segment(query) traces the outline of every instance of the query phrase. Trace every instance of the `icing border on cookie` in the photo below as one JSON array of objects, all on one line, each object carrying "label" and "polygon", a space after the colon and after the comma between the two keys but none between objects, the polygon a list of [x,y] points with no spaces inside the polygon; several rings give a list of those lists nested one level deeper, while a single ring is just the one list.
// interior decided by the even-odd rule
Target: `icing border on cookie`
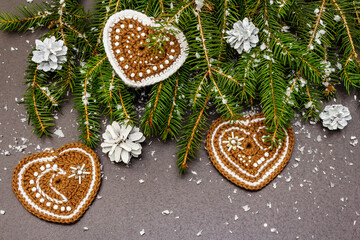
[{"label": "icing border on cookie", "polygon": [[179,33],[174,35],[180,44],[180,55],[172,65],[159,74],[153,75],[149,77],[145,78],[140,81],[134,81],[130,79],[126,76],[115,58],[115,56],[111,46],[110,36],[111,36],[109,29],[122,18],[133,18],[135,19],[144,25],[147,25],[156,27],[161,26],[153,22],[151,18],[139,12],[132,10],[128,9],[116,13],[111,16],[108,20],[104,28],[103,33],[103,43],[105,50],[108,59],[115,71],[120,77],[126,85],[137,88],[147,86],[164,80],[168,78],[178,70],[184,63],[188,55],[187,51],[188,45],[184,34],[178,29],[172,26],[165,27],[167,28],[165,29],[174,30]]}]

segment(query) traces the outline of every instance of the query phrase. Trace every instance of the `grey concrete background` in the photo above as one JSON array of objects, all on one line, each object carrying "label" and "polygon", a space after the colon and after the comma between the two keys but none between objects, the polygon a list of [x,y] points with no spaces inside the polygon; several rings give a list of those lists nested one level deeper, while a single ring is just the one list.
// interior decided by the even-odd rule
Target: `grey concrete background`
[{"label": "grey concrete background", "polygon": [[[198,159],[190,164],[190,169],[185,176],[180,176],[175,163],[176,143],[171,141],[164,143],[156,139],[146,139],[141,159],[133,159],[130,166],[112,164],[99,148],[96,149],[103,168],[104,176],[98,196],[89,209],[77,223],[70,225],[53,224],[39,219],[25,210],[16,198],[11,189],[12,172],[17,163],[26,155],[38,152],[48,147],[57,148],[78,138],[76,119],[77,114],[71,101],[64,103],[62,108],[63,114],[58,114],[56,130],[61,128],[65,136],[61,138],[56,135],[39,139],[32,132],[32,127],[27,124],[25,107],[15,102],[21,99],[26,87],[23,84],[27,56],[39,34],[31,32],[23,34],[0,33],[0,113],[0,211],[0,239],[360,239],[360,144],[354,146],[349,143],[360,138],[359,118],[360,119],[359,103],[356,90],[349,95],[339,90],[337,102],[349,107],[353,118],[344,130],[331,132],[322,128],[321,124],[311,125],[296,119],[293,125],[296,141],[290,162],[281,174],[265,188],[257,192],[246,191],[225,180],[210,163],[206,151],[201,147]],[[26,0],[0,0],[0,11],[12,11],[20,3],[26,3]],[[163,210],[169,210],[170,214],[162,215]],[[142,229],[146,232],[144,236],[139,235]],[[27,147],[20,151],[22,145]]]}]

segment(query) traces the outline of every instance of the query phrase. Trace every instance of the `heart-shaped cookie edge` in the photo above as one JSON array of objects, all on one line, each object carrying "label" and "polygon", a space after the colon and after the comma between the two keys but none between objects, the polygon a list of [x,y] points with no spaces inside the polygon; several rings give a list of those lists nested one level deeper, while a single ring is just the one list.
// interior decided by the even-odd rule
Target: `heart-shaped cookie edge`
[{"label": "heart-shaped cookie edge", "polygon": [[[19,201],[24,207],[28,211],[37,217],[47,221],[59,223],[70,224],[75,222],[81,218],[92,203],[96,196],[100,186],[101,182],[101,174],[100,165],[96,154],[93,150],[86,146],[80,143],[71,143],[64,145],[53,152],[46,151],[30,155],[23,158],[16,166],[13,173],[12,184],[12,188],[14,193]],[[95,177],[91,183],[93,185],[92,192],[90,187],[87,193],[87,198],[84,202],[85,197],[81,202],[83,207],[79,208],[79,206],[71,215],[75,215],[72,217],[63,219],[49,216],[52,214],[40,214],[40,211],[37,210],[28,202],[19,189],[18,180],[19,182],[18,176],[21,170],[28,162],[32,162],[42,157],[51,157],[56,158],[62,153],[66,151],[66,149],[80,149],[85,152],[91,156],[94,165]],[[44,210],[42,211],[49,212]],[[77,212],[74,214],[75,211]]]},{"label": "heart-shaped cookie edge", "polygon": [[[261,184],[253,186],[248,185],[242,181],[236,177],[242,178],[238,175],[234,176],[232,171],[229,172],[224,169],[216,159],[212,150],[212,141],[211,139],[216,127],[224,121],[221,117],[213,122],[208,131],[206,142],[206,146],[209,157],[212,163],[219,173],[227,179],[234,184],[247,190],[256,191],[261,189],[268,185],[277,175],[281,173],[288,163],[291,157],[293,149],[294,143],[294,132],[290,126],[287,130],[287,135],[289,138],[289,149],[284,158],[281,162],[271,173],[271,175],[264,179]],[[245,121],[247,122],[257,118],[264,118],[264,113],[259,113],[247,118],[246,117],[240,118],[236,121]]]},{"label": "heart-shaped cookie edge", "polygon": [[164,70],[161,74],[149,77],[137,82],[130,79],[126,76],[120,67],[117,60],[116,61],[114,53],[112,50],[110,38],[111,34],[109,30],[115,22],[123,17],[126,18],[130,18],[137,17],[144,25],[153,26],[155,27],[159,25],[152,21],[151,18],[146,15],[139,12],[133,10],[127,9],[114,14],[108,19],[103,31],[103,43],[106,54],[109,61],[115,71],[118,75],[123,81],[126,85],[137,88],[148,86],[164,80],[168,78],[178,70],[184,63],[188,55],[187,51],[188,45],[186,38],[182,31],[172,26],[165,27],[169,30],[173,30],[178,33],[174,35],[180,44],[180,49],[181,51],[179,56],[173,64],[173,65]]}]

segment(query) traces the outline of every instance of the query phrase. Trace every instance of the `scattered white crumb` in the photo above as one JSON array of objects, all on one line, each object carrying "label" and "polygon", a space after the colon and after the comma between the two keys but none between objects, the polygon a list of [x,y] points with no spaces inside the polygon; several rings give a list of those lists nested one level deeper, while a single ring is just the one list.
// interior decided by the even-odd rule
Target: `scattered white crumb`
[{"label": "scattered white crumb", "polygon": [[196,235],[198,237],[202,235],[202,231],[204,230],[200,230]]},{"label": "scattered white crumb", "polygon": [[162,210],[162,215],[169,215],[170,213],[170,211],[168,210],[164,210],[163,212]]},{"label": "scattered white crumb", "polygon": [[277,183],[273,183],[273,188],[276,188],[277,187]]},{"label": "scattered white crumb", "polygon": [[251,208],[247,205],[246,205],[242,207],[245,212],[249,211],[250,209]]},{"label": "scattered white crumb", "polygon": [[6,213],[5,210],[0,210],[0,214],[3,215]]},{"label": "scattered white crumb", "polygon": [[197,172],[192,170],[191,173],[195,175],[197,175]]},{"label": "scattered white crumb", "polygon": [[235,214],[234,219],[235,221],[239,219],[240,218],[236,215]]},{"label": "scattered white crumb", "polygon": [[59,130],[58,128],[55,132],[54,130],[54,134],[58,136],[60,138],[61,138],[65,137],[63,132],[62,131],[60,127]]},{"label": "scattered white crumb", "polygon": [[285,176],[285,181],[288,182],[290,182],[292,179],[292,177],[290,176],[286,177]]},{"label": "scattered white crumb", "polygon": [[140,231],[140,235],[143,236],[145,234],[145,230],[143,229]]},{"label": "scattered white crumb", "polygon": [[277,229],[275,228],[271,228],[270,231],[274,233],[278,233]]},{"label": "scattered white crumb", "polygon": [[269,225],[266,223],[264,223],[263,226],[266,227]]},{"label": "scattered white crumb", "polygon": [[140,178],[139,183],[144,183],[146,181],[142,179],[141,180]]},{"label": "scattered white crumb", "polygon": [[202,179],[199,179],[196,183],[198,186],[202,181]]},{"label": "scattered white crumb", "polygon": [[350,146],[351,145],[355,147],[358,143],[358,138],[357,140],[356,136],[351,136]]},{"label": "scattered white crumb", "polygon": [[88,227],[83,227],[84,232],[85,231],[88,231],[89,230]]},{"label": "scattered white crumb", "polygon": [[98,195],[97,196],[96,198],[98,199],[102,199],[102,196]]}]

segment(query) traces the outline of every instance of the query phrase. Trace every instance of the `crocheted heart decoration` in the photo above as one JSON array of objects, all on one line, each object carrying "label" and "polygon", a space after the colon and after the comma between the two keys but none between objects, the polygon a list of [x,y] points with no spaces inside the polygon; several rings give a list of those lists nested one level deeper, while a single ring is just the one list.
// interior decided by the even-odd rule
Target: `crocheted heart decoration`
[{"label": "crocheted heart decoration", "polygon": [[36,216],[45,220],[60,223],[72,223],[78,220],[85,212],[94,199],[100,186],[101,178],[100,166],[96,155],[94,151],[80,143],[73,143],[65,145],[53,152],[47,151],[28,156],[22,159],[15,168],[13,175],[12,187],[15,194],[23,206],[30,212]]},{"label": "crocheted heart decoration", "polygon": [[103,34],[103,43],[108,58],[112,66],[116,72],[124,82],[126,84],[133,87],[141,87],[153,84],[160,81],[164,80],[169,77],[179,69],[185,61],[187,57],[187,48],[188,44],[184,35],[180,30],[171,26],[165,28],[176,32],[176,34],[165,33],[167,36],[164,43],[163,51],[158,51],[155,55],[153,50],[146,46],[148,38],[157,32],[151,27],[159,27],[160,25],[154,22],[153,19],[139,12],[132,10],[124,10],[116,13],[109,18],[105,26]]},{"label": "crocheted heart decoration", "polygon": [[248,190],[258,190],[264,187],[276,177],[283,169],[287,164],[291,156],[294,143],[294,134],[292,128],[288,128],[285,132],[285,138],[278,146],[271,149],[270,143],[266,142],[264,138],[266,125],[264,114],[257,114],[253,116],[233,121],[225,121],[221,118],[215,121],[210,128],[207,137],[207,150],[213,164],[220,173],[233,183]]}]

